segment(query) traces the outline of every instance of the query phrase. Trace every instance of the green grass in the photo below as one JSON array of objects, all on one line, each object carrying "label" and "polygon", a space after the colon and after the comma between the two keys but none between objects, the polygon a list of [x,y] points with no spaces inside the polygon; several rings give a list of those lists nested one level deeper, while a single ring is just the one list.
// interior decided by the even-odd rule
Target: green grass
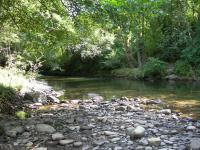
[{"label": "green grass", "polygon": [[28,77],[25,76],[20,70],[13,68],[10,69],[6,68],[0,68],[0,84],[2,84],[4,86],[13,88],[18,91],[19,90],[23,87],[25,87],[29,85],[29,81]]}]

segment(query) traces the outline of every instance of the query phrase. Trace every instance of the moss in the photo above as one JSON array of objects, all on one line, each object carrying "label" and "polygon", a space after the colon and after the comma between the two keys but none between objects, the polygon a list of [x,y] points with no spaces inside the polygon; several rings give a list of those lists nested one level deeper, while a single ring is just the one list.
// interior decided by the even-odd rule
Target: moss
[{"label": "moss", "polygon": [[19,111],[17,112],[16,113],[16,117],[22,120],[26,119],[28,116],[29,115],[25,112],[23,111]]}]

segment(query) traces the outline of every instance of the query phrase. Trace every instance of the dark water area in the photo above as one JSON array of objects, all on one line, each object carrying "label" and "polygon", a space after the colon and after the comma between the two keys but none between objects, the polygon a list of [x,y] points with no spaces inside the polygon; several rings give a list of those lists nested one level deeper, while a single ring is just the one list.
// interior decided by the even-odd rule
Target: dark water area
[{"label": "dark water area", "polygon": [[107,100],[110,100],[113,96],[118,98],[123,96],[130,97],[140,97],[155,98],[159,98],[165,101],[172,106],[174,110],[177,110],[196,118],[200,118],[200,82],[179,82],[157,81],[153,82],[141,81],[136,81],[120,79],[111,79],[91,78],[73,77],[75,78],[51,77],[45,77],[44,79],[48,84],[52,86],[57,90],[64,90],[66,99],[83,99],[88,97],[88,93],[96,93],[102,96]]}]

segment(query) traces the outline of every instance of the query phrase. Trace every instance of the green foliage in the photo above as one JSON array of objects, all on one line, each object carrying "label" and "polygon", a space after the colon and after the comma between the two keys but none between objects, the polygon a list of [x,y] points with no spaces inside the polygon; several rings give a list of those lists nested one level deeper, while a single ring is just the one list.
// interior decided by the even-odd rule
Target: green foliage
[{"label": "green foliage", "polygon": [[[17,59],[11,60],[16,62],[14,67],[23,68],[24,71],[36,72],[40,70],[47,71],[71,71],[70,69],[87,72],[89,68],[95,70],[110,70],[118,68],[135,67],[142,67],[145,63],[145,58],[154,57],[158,57],[167,62],[175,62],[180,59],[187,60],[192,67],[197,67],[200,62],[200,45],[199,41],[200,37],[199,14],[200,5],[199,0],[194,1],[188,0],[155,0],[89,0],[70,1],[52,0],[41,1],[35,0],[3,0],[0,6],[0,21],[1,25],[0,30],[0,51],[7,55],[16,54]],[[162,66],[155,67],[156,60],[151,64],[150,69],[145,67],[144,71],[147,77],[155,74],[160,75],[164,74],[155,69]],[[73,60],[75,55],[80,55],[79,65]],[[0,55],[0,64],[5,64],[5,58]],[[95,62],[95,66],[93,69],[90,65]],[[76,68],[68,67],[68,63]]]},{"label": "green foliage", "polygon": [[121,78],[136,79],[141,79],[143,76],[142,70],[141,70],[138,68],[122,68],[118,69],[112,70],[111,74],[116,77]]},{"label": "green foliage", "polygon": [[17,111],[16,113],[16,117],[22,120],[26,119],[28,116],[28,114],[26,112],[22,111]]},{"label": "green foliage", "polygon": [[14,110],[13,109],[12,107],[14,106],[12,105],[14,100],[16,100],[16,94],[14,90],[15,89],[13,89],[10,87],[6,87],[1,84],[0,85],[0,113],[11,113],[10,111]]},{"label": "green foliage", "polygon": [[186,61],[180,60],[179,60],[175,63],[174,72],[175,74],[181,76],[191,76],[192,74],[192,68],[190,64]]},{"label": "green foliage", "polygon": [[166,63],[162,61],[157,58],[149,58],[145,64],[143,70],[144,73],[144,77],[156,77],[154,78],[158,77],[160,78],[164,76],[166,72]]}]

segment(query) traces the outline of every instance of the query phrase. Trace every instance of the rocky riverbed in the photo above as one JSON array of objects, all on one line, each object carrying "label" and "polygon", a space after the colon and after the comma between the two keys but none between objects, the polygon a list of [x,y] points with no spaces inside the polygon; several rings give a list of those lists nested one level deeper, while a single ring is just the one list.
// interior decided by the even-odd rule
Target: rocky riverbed
[{"label": "rocky riverbed", "polygon": [[2,129],[0,140],[0,150],[12,149],[19,150],[98,150],[200,150],[200,121],[189,118],[183,118],[179,117],[179,113],[175,113],[168,109],[146,109],[146,106],[156,106],[162,103],[160,100],[144,100],[137,98],[129,98],[123,97],[119,99],[114,99],[106,101],[100,96],[90,94],[90,99],[86,100],[73,100],[63,103],[44,106],[37,103],[28,105],[33,110],[30,114],[30,117],[24,120],[19,120],[14,118],[2,117],[1,123]]}]

